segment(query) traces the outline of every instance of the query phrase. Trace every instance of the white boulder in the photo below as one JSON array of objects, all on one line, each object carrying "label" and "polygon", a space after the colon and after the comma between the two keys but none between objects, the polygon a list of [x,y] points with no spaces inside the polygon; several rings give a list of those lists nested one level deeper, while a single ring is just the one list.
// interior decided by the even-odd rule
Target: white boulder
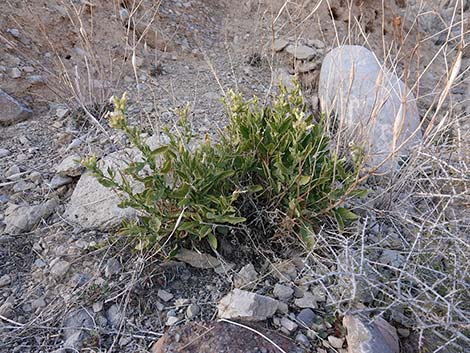
[{"label": "white boulder", "polygon": [[336,118],[337,126],[342,131],[344,140],[348,142],[351,147],[358,147],[365,152],[365,166],[372,169],[377,167],[377,172],[382,173],[390,172],[397,168],[402,157],[408,155],[413,147],[421,142],[420,120],[415,98],[413,94],[394,72],[388,71],[371,51],[362,46],[344,45],[334,49],[327,54],[322,64],[319,82],[319,97],[322,110],[328,116]]}]

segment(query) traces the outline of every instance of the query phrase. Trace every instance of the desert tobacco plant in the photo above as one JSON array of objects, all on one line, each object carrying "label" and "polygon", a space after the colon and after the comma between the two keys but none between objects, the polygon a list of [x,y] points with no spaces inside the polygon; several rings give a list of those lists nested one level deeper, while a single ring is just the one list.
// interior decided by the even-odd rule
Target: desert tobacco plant
[{"label": "desert tobacco plant", "polygon": [[[236,206],[238,197],[250,197],[268,207],[280,210],[297,222],[301,231],[309,228],[310,222],[316,222],[322,211],[343,196],[354,180],[354,173],[346,170],[343,161],[335,157],[329,150],[329,138],[324,134],[323,121],[315,121],[312,115],[308,114],[298,87],[288,93],[283,87],[271,106],[261,106],[255,98],[245,102],[240,95],[230,92],[225,102],[229,118],[229,125],[214,143],[206,136],[204,141],[192,147],[194,137],[188,123],[188,109],[179,111],[178,131],[163,130],[169,142],[153,150],[142,140],[140,128],[129,126],[125,117],[126,96],[112,99],[114,110],[109,116],[109,126],[126,133],[132,146],[140,152],[138,160],[130,161],[125,169],[116,171],[109,168],[105,171],[101,170],[95,157],[90,157],[82,162],[94,175],[102,185],[122,192],[125,197],[119,206],[135,208],[141,215],[137,221],[126,222],[121,231],[139,238],[139,248],[151,245],[171,236],[178,240],[189,239],[193,241],[207,240],[213,248],[217,248],[217,231],[228,225],[234,225],[247,221]],[[344,208],[334,208],[333,212],[340,226],[357,217]]]}]

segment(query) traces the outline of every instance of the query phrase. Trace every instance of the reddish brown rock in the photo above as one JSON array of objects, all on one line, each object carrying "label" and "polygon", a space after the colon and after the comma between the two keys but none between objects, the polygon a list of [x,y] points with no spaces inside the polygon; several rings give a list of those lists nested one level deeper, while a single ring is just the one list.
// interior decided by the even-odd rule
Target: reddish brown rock
[{"label": "reddish brown rock", "polygon": [[[258,333],[251,331],[250,329],[226,322],[196,322],[187,325],[174,327],[169,330],[162,338],[153,345],[151,353],[246,353],[253,352],[282,353],[282,351],[290,353],[307,353],[295,345],[291,340],[280,335],[275,332],[258,327],[252,326]],[[270,340],[275,343],[278,347],[268,341]],[[267,339],[261,336],[260,334],[264,335]]]}]

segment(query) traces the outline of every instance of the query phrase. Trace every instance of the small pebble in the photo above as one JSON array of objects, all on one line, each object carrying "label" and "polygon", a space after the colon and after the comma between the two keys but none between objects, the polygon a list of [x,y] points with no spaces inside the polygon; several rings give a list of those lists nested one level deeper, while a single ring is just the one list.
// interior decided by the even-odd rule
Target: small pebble
[{"label": "small pebble", "polygon": [[6,149],[0,148],[0,158],[3,158],[8,156],[12,153],[10,151]]},{"label": "small pebble", "polygon": [[339,338],[334,336],[328,336],[328,341],[333,348],[338,348],[336,349],[342,348],[342,347],[344,343],[344,336],[343,338]]},{"label": "small pebble", "polygon": [[186,317],[190,320],[194,319],[200,312],[201,309],[200,309],[199,305],[195,304],[190,304],[187,308],[186,313]]},{"label": "small pebble", "polygon": [[170,316],[170,318],[169,316],[166,322],[166,326],[172,326],[174,325],[179,321],[181,320],[179,318],[174,316]]},{"label": "small pebble", "polygon": [[281,326],[290,332],[292,332],[296,330],[298,326],[295,322],[292,321],[285,317],[284,316],[281,320]]},{"label": "small pebble", "polygon": [[6,274],[1,277],[0,278],[0,288],[4,287],[10,284],[11,282],[11,278],[9,274]]},{"label": "small pebble", "polygon": [[169,292],[162,289],[160,289],[157,294],[159,298],[166,302],[167,302],[174,298],[173,294],[169,293]]}]

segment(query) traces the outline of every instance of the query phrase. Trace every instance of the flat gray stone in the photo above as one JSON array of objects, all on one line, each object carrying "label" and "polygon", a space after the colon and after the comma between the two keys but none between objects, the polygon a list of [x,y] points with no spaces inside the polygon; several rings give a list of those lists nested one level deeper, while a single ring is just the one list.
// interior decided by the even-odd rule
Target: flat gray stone
[{"label": "flat gray stone", "polygon": [[[420,144],[422,137],[419,127],[420,119],[414,95],[396,75],[385,68],[371,51],[361,46],[344,45],[336,48],[329,52],[324,59],[320,73],[319,86],[319,95],[322,111],[329,116],[336,114],[339,128],[344,130],[343,136],[345,143],[363,149],[365,153],[365,164],[369,169],[382,165],[376,172],[385,173],[398,169],[400,160],[410,153],[413,147]],[[391,154],[391,159],[384,161]],[[403,144],[402,149],[396,149]]]},{"label": "flat gray stone", "polygon": [[53,190],[65,185],[69,184],[73,182],[73,178],[69,177],[59,176],[61,175],[55,175],[48,184],[49,187]]},{"label": "flat gray stone", "polygon": [[294,291],[290,286],[284,285],[277,283],[274,288],[273,292],[274,296],[283,301],[289,301],[292,297],[294,293]]},{"label": "flat gray stone", "polygon": [[175,296],[169,292],[165,290],[161,289],[159,289],[157,294],[159,298],[166,302],[170,301]]},{"label": "flat gray stone", "polygon": [[200,313],[201,309],[199,305],[195,304],[191,304],[187,307],[186,312],[186,318],[190,320],[194,319]]},{"label": "flat gray stone", "polygon": [[297,324],[286,317],[283,317],[281,320],[281,326],[287,330],[290,333],[294,331],[298,328],[298,326]]},{"label": "flat gray stone", "polygon": [[10,205],[5,212],[5,219],[4,221],[6,225],[5,230],[5,234],[13,234],[27,232],[31,230],[40,220],[46,218],[53,213],[58,203],[54,200],[50,200],[43,204],[31,206]]},{"label": "flat gray stone", "polygon": [[64,344],[64,348],[68,348],[79,349],[82,345],[84,340],[89,336],[89,332],[94,326],[94,321],[92,316],[93,310],[79,309],[78,310],[71,312],[66,318],[63,325],[64,329],[63,334],[65,342]]},{"label": "flat gray stone", "polygon": [[[95,229],[106,230],[120,225],[123,220],[133,218],[137,216],[137,211],[130,208],[124,209],[117,207],[121,200],[121,196],[111,189],[101,185],[92,174],[86,171],[80,178],[71,197],[70,202],[63,216],[70,222],[74,223],[85,229]],[[117,171],[126,167],[126,161],[136,156],[135,151],[129,150],[125,150],[112,153],[104,158],[99,163],[100,167],[105,170],[109,167]]]},{"label": "flat gray stone", "polygon": [[8,156],[12,153],[8,150],[3,148],[0,148],[0,158],[3,158]]},{"label": "flat gray stone", "polygon": [[60,163],[60,164],[55,167],[56,171],[58,175],[65,177],[75,177],[81,175],[83,168],[84,169],[78,161],[82,158],[78,155],[71,155],[67,157]]},{"label": "flat gray stone", "polygon": [[210,268],[215,269],[221,265],[220,261],[216,258],[208,254],[200,253],[190,250],[182,248],[175,256],[176,259],[182,262],[186,263],[195,268],[210,269]]},{"label": "flat gray stone", "polygon": [[32,111],[23,104],[2,90],[0,88],[0,125],[8,125],[23,121],[31,117]]},{"label": "flat gray stone", "polygon": [[273,48],[275,52],[279,52],[286,48],[289,44],[289,41],[288,41],[284,39],[276,39],[273,43]]},{"label": "flat gray stone", "polygon": [[11,278],[9,274],[6,274],[0,277],[0,288],[7,286],[11,283]]},{"label": "flat gray stone", "polygon": [[68,261],[57,259],[51,263],[51,267],[50,272],[54,277],[60,278],[66,274],[69,269],[71,265]]},{"label": "flat gray stone", "polygon": [[297,59],[300,60],[310,60],[312,59],[317,55],[317,51],[314,49],[305,45],[301,45],[289,44],[285,49],[286,51]]},{"label": "flat gray stone", "polygon": [[235,275],[234,284],[236,288],[240,288],[244,287],[245,289],[254,287],[256,283],[255,283],[258,276],[258,274],[252,264],[247,264]]},{"label": "flat gray stone", "polygon": [[298,298],[294,300],[295,305],[299,307],[300,308],[308,308],[315,309],[318,307],[316,302],[315,298],[312,293],[308,292],[305,292],[302,298]]},{"label": "flat gray stone", "polygon": [[299,323],[308,328],[313,324],[316,316],[313,310],[312,310],[308,308],[304,308],[306,309],[302,309],[297,316],[297,321],[298,319]]},{"label": "flat gray stone", "polygon": [[229,319],[237,319],[249,321],[262,321],[273,316],[278,308],[278,301],[272,298],[254,293],[238,289],[235,289],[221,299],[218,305],[218,314],[220,318]]}]

